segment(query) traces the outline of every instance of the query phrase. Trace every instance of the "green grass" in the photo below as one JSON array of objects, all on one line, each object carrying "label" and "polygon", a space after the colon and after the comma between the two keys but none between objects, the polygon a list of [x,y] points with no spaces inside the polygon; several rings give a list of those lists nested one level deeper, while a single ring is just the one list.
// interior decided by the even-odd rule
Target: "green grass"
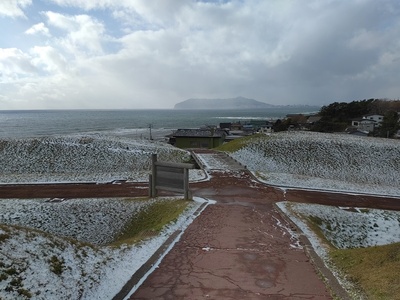
[{"label": "green grass", "polygon": [[388,245],[354,249],[334,250],[330,253],[333,263],[347,275],[349,280],[355,284],[360,289],[364,292],[368,299],[384,300],[389,299],[393,300],[400,299],[400,243],[397,243]]},{"label": "green grass", "polygon": [[177,200],[170,200],[157,202],[148,207],[132,218],[130,223],[128,223],[125,229],[112,244],[112,246],[119,246],[123,244],[133,244],[149,237],[154,236],[159,233],[164,226],[172,221],[176,220],[179,216],[186,208],[191,201],[179,199]]},{"label": "green grass", "polygon": [[309,226],[320,239],[328,246],[331,263],[340,270],[345,275],[347,280],[353,284],[357,290],[352,292],[357,292],[365,295],[367,299],[386,300],[400,300],[400,243],[381,246],[363,248],[345,249],[337,249],[327,240],[319,226],[323,224],[320,218],[313,216],[306,217],[302,215],[303,219],[307,220]]},{"label": "green grass", "polygon": [[237,151],[249,144],[251,142],[256,141],[262,139],[266,139],[271,138],[263,134],[257,134],[249,136],[248,136],[236,139],[228,142],[214,149],[221,151],[232,152],[233,152]]}]

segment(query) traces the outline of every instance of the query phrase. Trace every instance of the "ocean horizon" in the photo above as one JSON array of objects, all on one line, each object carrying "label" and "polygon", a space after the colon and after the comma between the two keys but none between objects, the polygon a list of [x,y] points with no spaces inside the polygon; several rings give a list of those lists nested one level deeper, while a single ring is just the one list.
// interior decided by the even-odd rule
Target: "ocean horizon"
[{"label": "ocean horizon", "polygon": [[320,111],[318,106],[288,106],[264,109],[224,110],[214,110],[210,109],[200,110],[154,109],[117,109],[113,110],[99,109],[53,110],[0,110],[0,138],[23,138],[77,134],[94,134],[94,133],[135,137],[143,137],[150,134],[150,126],[154,134],[164,134],[179,128],[196,128],[207,125],[218,125],[224,122],[244,122],[254,120],[274,120],[283,118],[287,115],[297,113],[310,114]]}]

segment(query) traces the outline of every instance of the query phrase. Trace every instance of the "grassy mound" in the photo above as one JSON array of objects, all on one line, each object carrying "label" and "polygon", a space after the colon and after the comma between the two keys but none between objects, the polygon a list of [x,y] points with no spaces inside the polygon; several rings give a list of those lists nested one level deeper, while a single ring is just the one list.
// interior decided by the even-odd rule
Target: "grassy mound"
[{"label": "grassy mound", "polygon": [[186,151],[174,147],[165,143],[143,140],[127,139],[96,135],[88,136],[77,136],[44,137],[40,138],[14,139],[6,139],[0,140],[0,163],[2,167],[0,173],[0,182],[24,182],[91,181],[110,181],[114,179],[121,179],[134,180],[138,173],[144,173],[149,171],[151,166],[151,154],[156,153],[160,161],[179,162],[184,162],[190,159],[190,154]]},{"label": "grassy mound", "polygon": [[[377,242],[384,243],[390,237],[384,239],[383,235],[394,236],[399,223],[398,219],[399,213],[394,211],[372,210],[347,211],[338,208],[316,205],[292,204],[303,219],[307,220],[308,226],[323,242],[327,247],[328,251],[329,263],[336,267],[352,286],[351,293],[358,296],[362,295],[367,299],[400,299],[400,279],[399,275],[400,265],[400,242],[383,245]],[[381,227],[386,220],[388,224],[394,232],[384,232],[376,233],[377,226]],[[357,244],[357,239],[365,240],[363,244]],[[325,217],[321,212],[325,209]],[[337,213],[342,211],[342,217]],[[367,246],[372,244],[377,244],[377,246]]]},{"label": "grassy mound", "polygon": [[0,199],[0,209],[3,213],[0,217],[0,223],[31,228],[62,237],[66,237],[98,246],[111,244],[117,241],[129,240],[130,242],[139,240],[142,232],[158,232],[163,226],[178,217],[190,202],[171,198],[157,198],[153,199],[143,198],[101,198],[95,199],[90,198],[86,199],[72,199],[54,202],[43,199]]},{"label": "grassy mound", "polygon": [[400,278],[399,274],[400,266],[400,242],[395,244],[380,246],[365,248],[332,250],[331,257],[335,265],[339,267],[356,286],[362,290],[368,299],[400,299]]},{"label": "grassy mound", "polygon": [[257,135],[253,135],[235,139],[216,148],[216,150],[228,152],[234,152],[246,147],[248,144],[253,143],[257,143],[267,138],[269,138],[263,134],[255,134]]},{"label": "grassy mound", "polygon": [[177,199],[179,200],[164,201],[162,202],[156,202],[147,207],[132,218],[130,222],[127,223],[124,230],[111,245],[117,246],[123,244],[132,244],[144,239],[154,236],[159,233],[164,226],[178,218],[180,214],[184,211],[189,203],[188,200]]},{"label": "grassy mound", "polygon": [[231,156],[248,167],[251,171],[269,173],[282,173],[362,184],[400,186],[400,149],[398,141],[378,138],[363,138],[347,135],[314,133],[310,132],[295,132],[293,133],[278,133],[271,135],[257,135],[253,137],[248,137],[230,142],[218,149],[232,152]]},{"label": "grassy mound", "polygon": [[0,299],[111,299],[131,276],[169,236],[174,230],[181,230],[190,217],[186,213],[195,211],[197,204],[193,201],[165,197],[156,199],[132,198],[92,199],[74,199],[58,202],[47,202],[43,199],[24,200],[20,199],[5,199],[0,201],[0,209],[2,216],[0,223]]}]

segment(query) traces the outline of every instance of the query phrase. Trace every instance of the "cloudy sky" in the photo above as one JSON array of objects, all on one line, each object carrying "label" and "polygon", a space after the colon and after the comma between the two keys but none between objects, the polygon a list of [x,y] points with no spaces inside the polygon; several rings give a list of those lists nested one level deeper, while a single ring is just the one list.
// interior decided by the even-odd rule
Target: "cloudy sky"
[{"label": "cloudy sky", "polygon": [[105,108],[172,108],[174,104],[189,98],[227,98],[243,96],[273,104],[299,104],[322,105],[337,101],[349,101],[370,98],[382,98],[399,99],[400,92],[400,1],[396,0],[214,0],[118,0],[0,0],[0,109]]}]

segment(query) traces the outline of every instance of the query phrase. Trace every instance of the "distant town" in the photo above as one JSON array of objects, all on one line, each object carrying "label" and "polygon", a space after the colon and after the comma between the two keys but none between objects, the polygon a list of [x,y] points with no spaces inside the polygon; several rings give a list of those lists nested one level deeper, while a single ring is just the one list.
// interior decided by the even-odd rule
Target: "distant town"
[{"label": "distant town", "polygon": [[[334,133],[340,133],[352,135],[392,138],[400,138],[400,126],[399,122],[400,100],[372,99],[367,100],[353,101],[349,103],[343,102],[335,102],[327,106],[323,106],[317,114],[288,114],[284,119],[268,120],[252,120],[232,122],[226,122],[215,125],[205,125],[196,129],[179,129],[167,136],[169,143],[180,148],[213,148],[235,139],[259,133],[269,134],[274,132],[287,131],[310,131]],[[201,100],[188,102],[197,104]],[[243,103],[242,97],[239,102]]]}]

